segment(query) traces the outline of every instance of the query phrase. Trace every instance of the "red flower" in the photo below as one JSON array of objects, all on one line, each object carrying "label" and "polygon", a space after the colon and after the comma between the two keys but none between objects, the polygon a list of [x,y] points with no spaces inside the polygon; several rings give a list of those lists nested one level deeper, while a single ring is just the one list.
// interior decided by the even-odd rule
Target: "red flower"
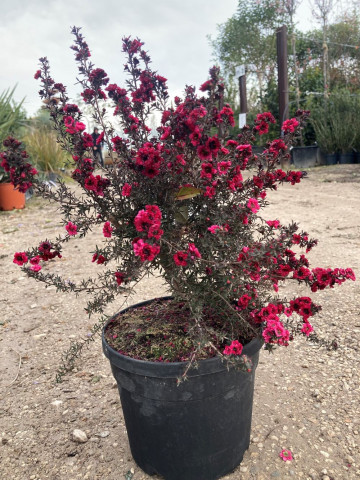
[{"label": "red flower", "polygon": [[84,123],[80,122],[76,122],[75,125],[75,130],[78,132],[84,131],[86,129],[86,125]]},{"label": "red flower", "polygon": [[16,252],[14,255],[13,263],[17,264],[21,266],[26,263],[28,262],[28,258],[25,252]]},{"label": "red flower", "polygon": [[294,118],[283,121],[282,129],[284,132],[285,133],[293,133],[298,126],[299,126],[299,122]]},{"label": "red flower", "polygon": [[37,79],[41,77],[41,70],[37,70],[35,74],[34,75],[34,79]]},{"label": "red flower", "polygon": [[92,261],[93,262],[97,261],[95,262],[98,264],[104,264],[107,260],[103,255],[95,253],[93,256]]},{"label": "red flower", "polygon": [[103,227],[103,233],[104,237],[110,238],[114,229],[109,221],[106,221]]},{"label": "red flower", "polygon": [[151,261],[157,256],[160,251],[160,247],[157,245],[152,245],[145,242],[141,239],[138,239],[133,245],[135,256],[139,256],[141,261]]},{"label": "red flower", "polygon": [[253,213],[257,213],[259,211],[260,207],[257,200],[254,198],[250,198],[248,201],[247,206]]},{"label": "red flower", "polygon": [[200,91],[208,91],[212,89],[213,87],[213,81],[211,80],[209,80],[205,82],[199,87]]},{"label": "red flower", "polygon": [[184,251],[178,251],[177,253],[173,255],[173,258],[177,266],[187,266],[188,253]]},{"label": "red flower", "polygon": [[89,80],[91,83],[96,89],[100,87],[101,85],[105,85],[109,82],[109,78],[108,78],[106,73],[103,69],[99,68],[92,70],[89,76]]},{"label": "red flower", "polygon": [[206,143],[206,146],[210,151],[214,157],[216,157],[221,147],[221,145],[219,140],[216,136],[208,138],[208,139]]},{"label": "red flower", "polygon": [[63,119],[64,123],[66,127],[70,127],[73,126],[74,121],[73,117],[69,116],[64,116]]},{"label": "red flower", "polygon": [[122,196],[126,197],[130,196],[132,188],[131,184],[125,183],[122,189]]},{"label": "red flower", "polygon": [[104,132],[101,132],[98,137],[96,141],[96,145],[99,145],[103,140],[104,136]]},{"label": "red flower", "polygon": [[91,103],[96,94],[95,90],[91,89],[85,89],[81,94],[85,103]]},{"label": "red flower", "polygon": [[246,309],[248,305],[250,300],[251,300],[251,296],[244,294],[243,296],[239,298],[238,302],[238,306],[242,309]]},{"label": "red flower", "polygon": [[200,145],[197,149],[197,153],[200,159],[203,160],[210,160],[212,157],[211,151],[208,146],[204,145]]},{"label": "red flower", "polygon": [[77,230],[77,226],[71,222],[67,222],[69,223],[65,226],[65,228],[70,236],[74,236],[78,233]]},{"label": "red flower", "polygon": [[210,180],[211,180],[213,176],[216,172],[216,169],[214,168],[212,163],[202,163],[201,168],[202,168],[201,175],[200,173],[201,178],[206,178]]},{"label": "red flower", "polygon": [[91,135],[85,132],[83,134],[83,147],[86,149],[93,147],[93,139]]},{"label": "red flower", "polygon": [[243,345],[237,340],[233,340],[230,345],[226,346],[223,352],[224,355],[241,355],[243,349]]},{"label": "red flower", "polygon": [[[138,232],[143,232],[143,231],[148,233],[148,237],[162,235],[163,231],[160,231],[161,219],[162,215],[160,209],[155,205],[146,205],[145,210],[140,210],[136,216],[134,222],[135,227]],[[149,232],[152,227],[152,233]]]},{"label": "red flower", "polygon": [[117,284],[120,286],[123,282],[125,278],[125,274],[121,272],[118,271],[114,273],[116,280]]},{"label": "red flower", "polygon": [[197,146],[200,144],[201,136],[201,131],[197,125],[195,128],[189,136],[192,145]]},{"label": "red flower", "polygon": [[311,335],[310,334],[313,330],[313,328],[310,323],[306,322],[305,321],[301,330],[301,332],[305,334],[307,336]]},{"label": "red flower", "polygon": [[30,264],[32,265],[36,265],[39,264],[40,260],[41,260],[39,256],[34,256],[36,257],[32,257],[30,260]]}]

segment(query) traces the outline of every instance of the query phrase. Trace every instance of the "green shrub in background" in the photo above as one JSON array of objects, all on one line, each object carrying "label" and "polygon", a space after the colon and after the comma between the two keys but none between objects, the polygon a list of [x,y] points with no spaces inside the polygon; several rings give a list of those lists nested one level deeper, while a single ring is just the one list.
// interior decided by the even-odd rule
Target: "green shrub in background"
[{"label": "green shrub in background", "polygon": [[331,95],[329,99],[325,100],[314,108],[311,113],[311,120],[316,136],[317,143],[325,153],[332,153],[339,152],[344,153],[352,151],[356,147],[360,134],[360,123],[359,119],[360,105],[360,97],[357,95],[353,95],[346,91],[339,91]]},{"label": "green shrub in background", "polygon": [[60,173],[62,169],[64,169],[70,157],[63,151],[57,142],[56,135],[49,129],[34,122],[34,125],[30,127],[23,139],[26,146],[26,149],[31,159],[32,163],[39,172],[48,178],[51,173]]}]

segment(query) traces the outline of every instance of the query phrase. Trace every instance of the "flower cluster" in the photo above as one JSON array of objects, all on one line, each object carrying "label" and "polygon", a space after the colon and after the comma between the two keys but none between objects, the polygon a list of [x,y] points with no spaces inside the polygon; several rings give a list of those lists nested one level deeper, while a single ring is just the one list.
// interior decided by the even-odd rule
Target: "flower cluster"
[{"label": "flower cluster", "polygon": [[[269,350],[278,345],[287,347],[296,334],[313,339],[312,319],[321,308],[306,296],[282,300],[278,293],[279,285],[286,280],[301,284],[313,292],[356,278],[351,268],[311,268],[307,253],[318,243],[295,224],[285,225],[277,219],[265,220],[261,211],[267,204],[267,191],[276,190],[282,183],[299,184],[306,173],[298,171],[286,171],[279,167],[280,162],[287,159],[290,144],[299,136],[309,112],[300,112],[282,125],[283,137],[270,141],[262,154],[254,155],[252,146],[255,136],[265,134],[275,119],[270,112],[258,114],[253,127],[244,127],[238,136],[229,136],[230,129],[234,124],[234,114],[230,106],[223,103],[224,85],[217,67],[210,68],[210,77],[198,90],[187,85],[183,99],[176,97],[169,106],[166,79],[150,69],[150,58],[139,39],[123,38],[123,50],[128,59],[124,69],[129,78],[123,87],[111,82],[106,72],[90,63],[90,51],[78,28],[73,28],[75,42],[73,46],[84,101],[93,108],[94,117],[104,133],[100,140],[105,142],[114,161],[109,169],[102,168],[92,155],[93,139],[86,131],[81,110],[67,98],[65,87],[51,79],[47,58],[40,59],[41,68],[34,75],[42,84],[40,94],[49,110],[61,145],[73,154],[74,165],[72,176],[82,193],[78,196],[69,185],[61,184],[56,191],[46,191],[33,178],[35,173],[26,162],[27,156],[14,139],[9,139],[1,156],[3,167],[12,171],[13,182],[25,190],[31,182],[38,192],[60,204],[67,233],[55,243],[44,241],[37,248],[15,254],[14,261],[30,275],[48,284],[54,283],[60,291],[87,292],[90,298],[87,307],[89,314],[103,312],[106,305],[120,293],[128,294],[143,276],[151,273],[163,275],[176,301],[186,306],[190,313],[183,330],[195,338],[197,334],[202,339],[191,343],[194,353],[225,354],[229,361],[242,354],[242,346],[254,338],[260,338]],[[97,228],[102,242],[91,251],[96,274],[93,279],[77,284],[42,270],[40,264],[60,256],[64,244]],[[204,319],[209,310],[221,318],[221,326],[208,328]],[[150,118],[155,112],[160,121],[156,134],[149,128]],[[108,123],[110,111],[114,116],[116,127]]]},{"label": "flower cluster", "polygon": [[38,172],[30,163],[26,162],[28,155],[26,151],[22,147],[22,143],[12,137],[8,137],[3,143],[4,147],[8,150],[0,153],[1,165],[9,177],[10,182],[21,192],[25,192],[33,186],[34,179]]}]

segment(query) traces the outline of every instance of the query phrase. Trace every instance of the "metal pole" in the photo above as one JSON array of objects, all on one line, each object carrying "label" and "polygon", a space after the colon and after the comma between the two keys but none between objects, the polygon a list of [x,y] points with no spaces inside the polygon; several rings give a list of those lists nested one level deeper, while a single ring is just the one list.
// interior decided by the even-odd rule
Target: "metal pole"
[{"label": "metal pole", "polygon": [[279,106],[279,118],[281,126],[283,122],[289,115],[288,109],[289,97],[288,81],[287,58],[287,27],[284,25],[277,30],[277,52],[278,74],[278,84]]}]

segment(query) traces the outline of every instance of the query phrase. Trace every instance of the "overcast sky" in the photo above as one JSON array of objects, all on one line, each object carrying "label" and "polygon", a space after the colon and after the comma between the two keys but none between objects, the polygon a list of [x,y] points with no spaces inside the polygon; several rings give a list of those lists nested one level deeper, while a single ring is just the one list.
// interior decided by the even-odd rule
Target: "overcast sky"
[{"label": "overcast sky", "polygon": [[[234,14],[237,6],[237,0],[98,0],[67,0],[0,0],[1,13],[0,36],[1,40],[0,59],[1,70],[0,79],[0,92],[17,84],[16,101],[26,97],[24,105],[29,115],[34,113],[42,106],[38,97],[39,83],[32,78],[38,67],[38,59],[43,56],[47,56],[50,62],[52,74],[55,81],[64,83],[72,97],[81,92],[78,87],[74,87],[77,70],[73,54],[69,47],[72,43],[70,27],[74,25],[83,27],[82,31],[89,45],[93,63],[107,72],[111,82],[122,84],[124,58],[121,51],[122,37],[130,35],[141,38],[151,56],[154,69],[167,78],[171,96],[180,94],[186,84],[198,86],[207,79],[207,73],[212,64],[212,51],[206,35],[216,36],[216,27]],[[311,17],[307,4],[308,0],[302,0],[303,4],[299,12],[298,20],[303,29],[315,26],[310,23]]]}]

